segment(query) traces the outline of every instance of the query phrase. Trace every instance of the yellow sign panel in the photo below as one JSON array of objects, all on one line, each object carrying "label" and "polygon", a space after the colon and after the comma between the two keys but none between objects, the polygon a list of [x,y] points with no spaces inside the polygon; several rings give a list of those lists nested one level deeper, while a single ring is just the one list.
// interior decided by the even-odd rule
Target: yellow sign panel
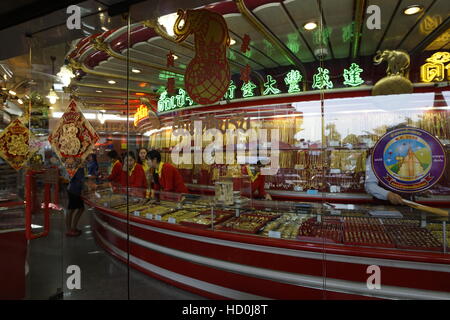
[{"label": "yellow sign panel", "polygon": [[147,107],[144,105],[140,105],[137,110],[135,114],[134,115],[134,125],[137,126],[137,125],[142,119],[147,118],[148,118],[148,107]]},{"label": "yellow sign panel", "polygon": [[437,82],[445,80],[445,73],[447,69],[447,80],[450,80],[450,64],[444,65],[446,63],[450,62],[450,52],[435,52],[430,58],[426,59],[427,63],[423,64],[420,69],[421,81],[429,83],[430,82]]}]

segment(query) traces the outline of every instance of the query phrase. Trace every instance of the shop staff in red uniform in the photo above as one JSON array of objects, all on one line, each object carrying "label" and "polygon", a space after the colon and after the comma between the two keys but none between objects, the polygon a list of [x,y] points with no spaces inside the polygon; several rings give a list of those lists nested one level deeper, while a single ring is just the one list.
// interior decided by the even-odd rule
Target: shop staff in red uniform
[{"label": "shop staff in red uniform", "polygon": [[179,171],[172,164],[161,162],[161,154],[155,150],[151,150],[147,156],[149,166],[155,169],[154,179],[153,190],[159,190],[167,192],[180,193],[188,193],[188,190],[184,183],[183,179]]},{"label": "shop staff in red uniform", "polygon": [[261,199],[272,200],[270,194],[266,192],[264,188],[265,180],[265,176],[261,174],[261,169],[264,165],[258,160],[256,165],[253,170],[247,165],[244,167],[245,169],[243,173],[248,175],[250,177],[251,181],[251,187],[252,197],[256,198],[257,199]]},{"label": "shop staff in red uniform", "polygon": [[[124,164],[122,170],[122,180],[121,182],[123,187],[139,188],[146,189],[147,187],[147,180],[146,175],[142,166],[136,162],[136,157],[134,153],[130,151],[126,155],[124,160]],[[145,189],[144,192],[145,194]]]},{"label": "shop staff in red uniform", "polygon": [[111,183],[115,184],[119,184],[121,183],[122,171],[122,163],[120,162],[118,153],[114,150],[107,152],[107,156],[111,159],[112,165],[112,169],[110,174],[107,178]]}]

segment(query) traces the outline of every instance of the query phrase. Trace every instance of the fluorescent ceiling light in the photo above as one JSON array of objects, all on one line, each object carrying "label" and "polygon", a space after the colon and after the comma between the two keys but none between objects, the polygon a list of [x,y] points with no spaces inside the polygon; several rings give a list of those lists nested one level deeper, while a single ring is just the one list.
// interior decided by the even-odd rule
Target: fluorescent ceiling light
[{"label": "fluorescent ceiling light", "polygon": [[413,15],[418,13],[422,11],[423,9],[423,7],[419,5],[411,5],[404,9],[403,13],[406,15]]},{"label": "fluorescent ceiling light", "polygon": [[131,71],[134,73],[141,73],[141,70],[134,68],[133,67]]},{"label": "fluorescent ceiling light", "polygon": [[313,22],[309,22],[305,24],[304,24],[303,28],[306,30],[313,30],[317,28],[317,23]]},{"label": "fluorescent ceiling light", "polygon": [[112,80],[109,80],[108,83],[111,84],[116,84],[116,81]]}]

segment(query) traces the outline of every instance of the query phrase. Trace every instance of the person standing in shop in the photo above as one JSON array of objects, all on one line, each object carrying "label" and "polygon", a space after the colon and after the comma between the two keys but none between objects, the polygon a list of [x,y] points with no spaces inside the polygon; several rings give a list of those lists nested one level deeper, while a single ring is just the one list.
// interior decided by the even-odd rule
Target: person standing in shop
[{"label": "person standing in shop", "polygon": [[138,151],[138,157],[137,161],[143,168],[146,175],[147,180],[147,184],[150,186],[152,182],[152,179],[153,171],[148,164],[147,159],[148,150],[145,148],[140,148]]},{"label": "person standing in shop", "polygon": [[112,167],[110,175],[107,178],[111,183],[116,185],[121,183],[122,171],[122,164],[120,160],[120,158],[118,154],[115,150],[112,150],[107,153],[107,155],[110,159],[112,163]]},{"label": "person standing in shop", "polygon": [[70,180],[67,190],[68,194],[68,211],[66,219],[66,236],[75,237],[80,235],[81,231],[77,227],[79,221],[84,211],[84,202],[81,196],[81,192],[82,193],[85,175],[85,167],[79,167],[75,174]]},{"label": "person standing in shop", "polygon": [[147,185],[147,180],[146,175],[142,166],[138,162],[137,164],[136,158],[134,152],[129,151],[125,156],[124,163],[122,168],[122,172],[121,183],[123,187],[142,188],[146,189],[148,184]]},{"label": "person standing in shop", "polygon": [[154,198],[154,190],[159,191],[171,192],[176,193],[188,193],[188,190],[184,183],[183,178],[177,168],[175,168],[171,163],[165,163],[161,161],[161,154],[156,150],[151,150],[147,156],[147,160],[150,167],[156,169],[153,175],[152,194],[152,198]]},{"label": "person standing in shop", "polygon": [[99,168],[97,160],[96,154],[92,153],[87,158],[87,172],[88,178],[95,179],[95,182],[98,183],[99,172]]},{"label": "person standing in shop", "polygon": [[243,174],[247,174],[250,178],[251,182],[251,196],[256,199],[273,200],[270,194],[266,192],[264,187],[265,183],[265,176],[261,174],[261,168],[265,166],[258,160],[253,170],[247,165],[244,166],[244,170]]}]

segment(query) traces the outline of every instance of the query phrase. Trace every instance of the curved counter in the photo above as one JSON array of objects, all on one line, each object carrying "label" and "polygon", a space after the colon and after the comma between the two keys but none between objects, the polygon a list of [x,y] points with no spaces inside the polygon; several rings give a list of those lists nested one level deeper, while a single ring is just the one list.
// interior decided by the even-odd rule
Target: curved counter
[{"label": "curved counter", "polygon": [[[93,229],[98,243],[108,252],[126,264],[129,255],[130,266],[153,277],[209,298],[224,299],[365,299],[372,298],[405,299],[450,299],[450,255],[445,253],[412,251],[378,248],[372,248],[268,238],[257,236],[192,228],[181,225],[142,218],[130,214],[127,221],[127,215],[107,208],[101,207],[87,200],[86,202],[95,209],[93,216]],[[369,289],[367,283],[371,283],[372,273],[367,271],[371,265],[379,266],[381,289]]]}]

